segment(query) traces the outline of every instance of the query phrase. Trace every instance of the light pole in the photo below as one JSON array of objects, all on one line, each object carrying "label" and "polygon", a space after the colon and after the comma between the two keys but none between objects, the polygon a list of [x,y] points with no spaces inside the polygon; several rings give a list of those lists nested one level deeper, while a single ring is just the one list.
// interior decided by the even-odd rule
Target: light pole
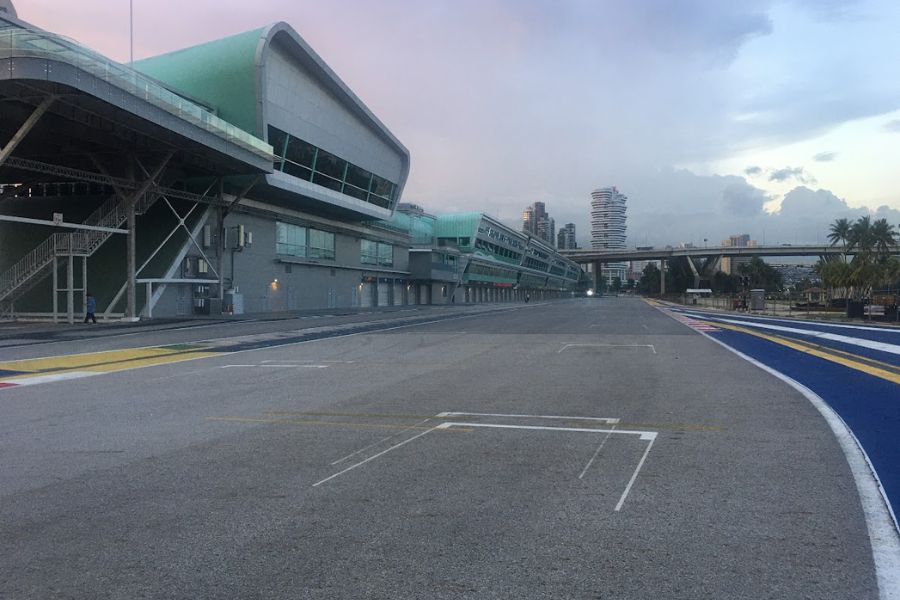
[{"label": "light pole", "polygon": [[133,0],[129,0],[129,42],[130,50],[129,67],[133,66]]}]

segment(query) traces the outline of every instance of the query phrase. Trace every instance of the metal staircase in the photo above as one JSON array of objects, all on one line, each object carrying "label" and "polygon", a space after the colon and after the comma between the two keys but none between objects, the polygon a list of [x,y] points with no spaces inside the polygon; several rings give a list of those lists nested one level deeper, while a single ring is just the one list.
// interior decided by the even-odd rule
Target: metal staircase
[{"label": "metal staircase", "polygon": [[[72,256],[89,257],[114,233],[108,231],[88,230],[78,230],[72,233],[55,233],[26,255],[4,273],[0,274],[0,318],[12,317],[14,301],[47,277],[51,272],[56,258]],[[125,202],[113,195],[90,215],[83,223],[84,225],[114,229],[121,227],[126,222],[127,216]],[[142,195],[135,207],[135,213],[142,216],[160,196],[156,192]]]}]

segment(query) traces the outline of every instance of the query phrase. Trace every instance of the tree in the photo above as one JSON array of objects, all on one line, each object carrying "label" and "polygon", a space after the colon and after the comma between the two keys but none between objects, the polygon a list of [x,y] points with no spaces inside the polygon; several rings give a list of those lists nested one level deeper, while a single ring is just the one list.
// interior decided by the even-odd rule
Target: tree
[{"label": "tree", "polygon": [[844,246],[846,246],[849,240],[851,226],[847,218],[842,218],[835,221],[830,227],[830,232],[828,236],[832,246],[837,245],[838,241]]},{"label": "tree", "polygon": [[853,222],[846,231],[842,219],[832,224],[829,236],[833,244],[840,240],[846,241],[846,251],[855,254],[851,262],[846,265],[846,252],[844,256],[844,267],[838,267],[836,262],[820,261],[816,268],[826,287],[846,298],[858,300],[870,296],[872,289],[876,286],[892,283],[897,278],[898,260],[890,255],[897,243],[897,234],[893,225],[882,219],[872,222],[871,217],[866,215]]},{"label": "tree", "polygon": [[783,277],[778,271],[759,257],[756,256],[751,258],[749,262],[738,265],[738,272],[744,276],[749,276],[750,280],[750,286],[756,288],[763,288],[769,291],[778,291],[782,289],[783,283]]},{"label": "tree", "polygon": [[874,222],[871,227],[871,236],[875,251],[878,258],[883,259],[889,256],[892,248],[897,244],[897,234],[894,230],[894,226],[889,224],[886,219],[882,218]]},{"label": "tree", "polygon": [[717,271],[714,275],[711,282],[711,286],[714,292],[719,293],[726,293],[730,294],[736,292],[739,286],[736,277],[721,271]]},{"label": "tree", "polygon": [[835,260],[820,260],[815,267],[815,271],[822,281],[823,285],[829,290],[829,296],[834,297],[845,298],[849,296],[849,289],[851,285],[851,266],[846,262]]},{"label": "tree", "polygon": [[641,294],[658,294],[660,291],[660,270],[655,264],[649,263],[644,268],[642,272],[642,276],[638,284],[638,289]]}]

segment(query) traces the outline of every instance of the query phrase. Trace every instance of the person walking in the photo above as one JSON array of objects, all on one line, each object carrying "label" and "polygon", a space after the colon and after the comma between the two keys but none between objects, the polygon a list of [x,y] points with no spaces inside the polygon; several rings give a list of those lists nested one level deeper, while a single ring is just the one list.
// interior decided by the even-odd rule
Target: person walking
[{"label": "person walking", "polygon": [[87,292],[86,301],[86,315],[83,323],[88,323],[89,319],[93,324],[97,323],[95,316],[96,304],[96,300],[94,296],[89,292]]}]

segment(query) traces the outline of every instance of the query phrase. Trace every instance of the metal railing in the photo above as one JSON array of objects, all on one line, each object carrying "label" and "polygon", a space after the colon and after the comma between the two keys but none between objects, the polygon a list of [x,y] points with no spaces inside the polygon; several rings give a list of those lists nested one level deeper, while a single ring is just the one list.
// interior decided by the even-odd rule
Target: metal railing
[{"label": "metal railing", "polygon": [[0,59],[35,58],[63,62],[92,75],[103,81],[172,115],[221,138],[227,142],[249,151],[271,163],[274,159],[272,146],[217,116],[198,105],[170,91],[154,80],[129,67],[115,62],[65,37],[46,32],[8,27],[0,30]]},{"label": "metal railing", "polygon": [[[82,230],[71,233],[54,233],[0,276],[0,301],[9,298],[13,293],[38,275],[59,256],[77,255],[82,256],[91,256],[113,233],[106,231]],[[127,219],[127,210],[124,202],[116,201],[118,197],[114,195],[96,209],[84,220],[82,224],[113,229],[120,227]],[[139,215],[145,213],[161,195],[154,193],[143,195],[136,203],[135,213]]]}]

